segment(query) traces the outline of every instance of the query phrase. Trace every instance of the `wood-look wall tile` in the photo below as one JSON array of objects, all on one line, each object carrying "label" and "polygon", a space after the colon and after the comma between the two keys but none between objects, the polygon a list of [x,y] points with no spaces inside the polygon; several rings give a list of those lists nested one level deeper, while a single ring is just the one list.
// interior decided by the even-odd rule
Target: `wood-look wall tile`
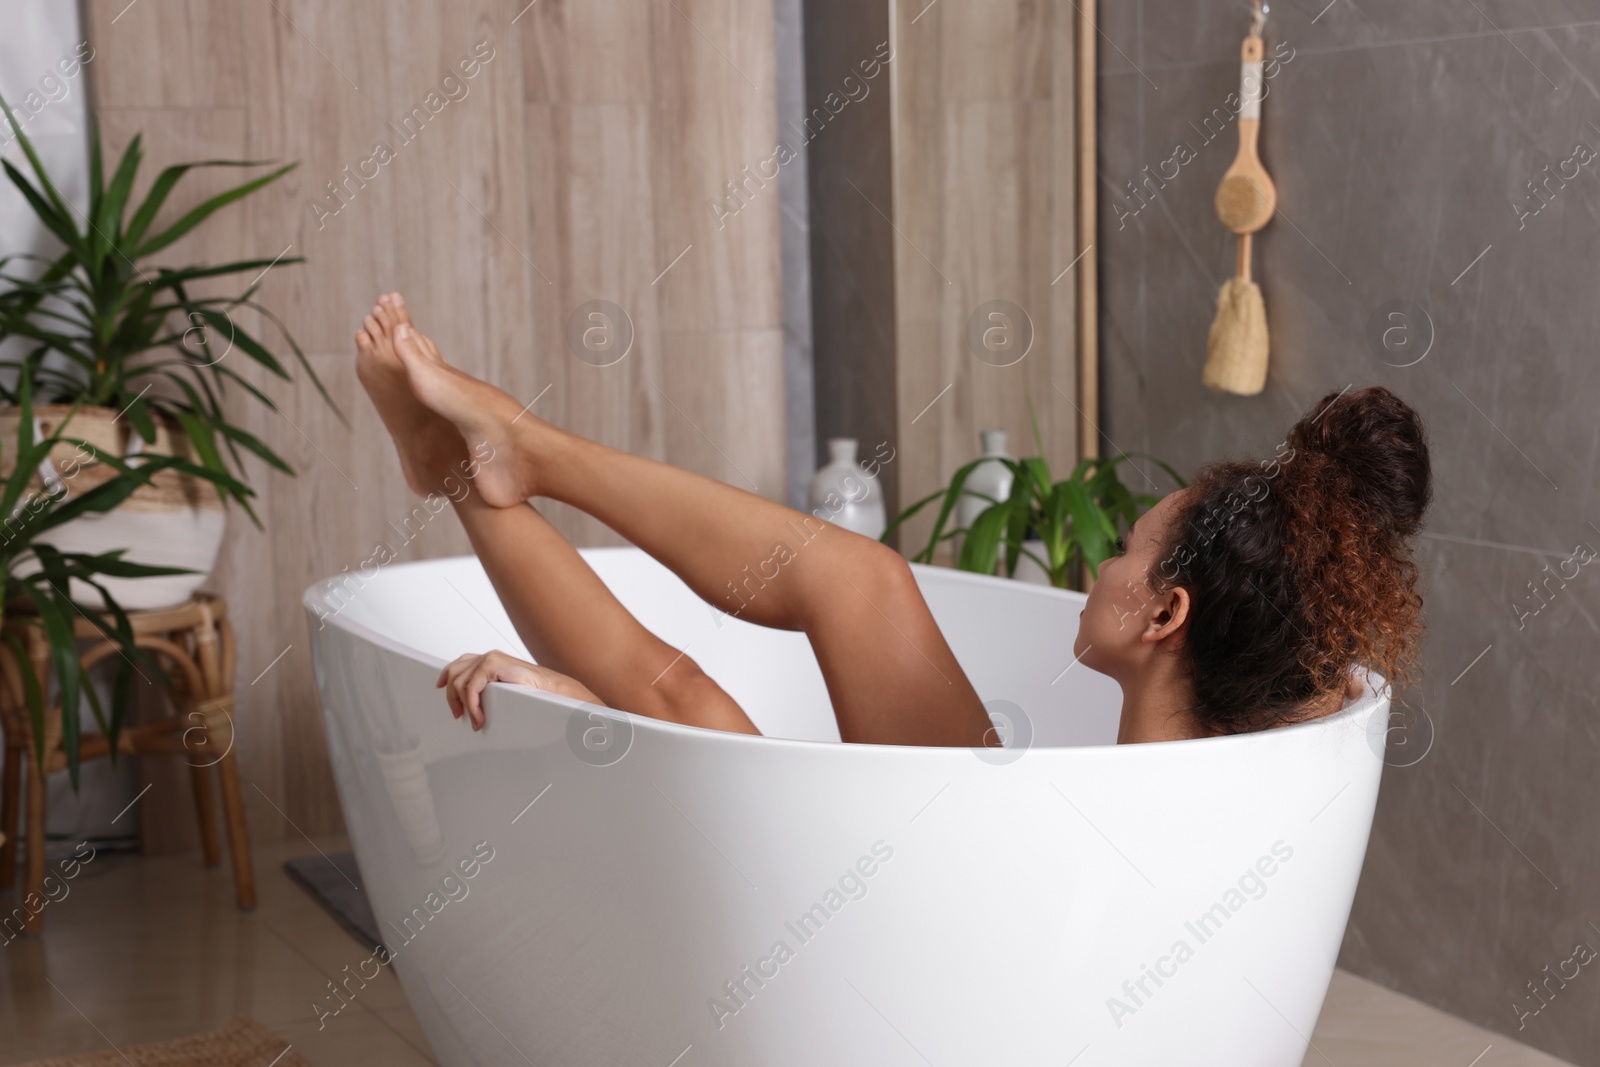
[{"label": "wood-look wall tile", "polygon": [[952,281],[943,304],[941,340],[956,384],[953,402],[929,414],[940,428],[944,467],[950,471],[976,454],[978,429],[1009,428],[1008,409],[1027,376],[1025,362],[1036,354],[1031,347],[1021,364],[997,367],[983,361],[968,347],[967,324],[983,305],[999,299],[1021,306],[1028,319],[1008,324],[1010,329],[1036,333],[1037,308],[1030,308],[1023,251],[1035,221],[1024,216],[1022,160],[1025,149],[1020,103],[1009,101],[954,101],[943,103],[946,138],[944,220]]},{"label": "wood-look wall tile", "polygon": [[[1070,12],[1025,1],[996,7],[959,0],[929,8],[912,0],[897,8],[895,137],[896,317],[899,339],[896,368],[901,419],[901,507],[946,483],[953,470],[977,455],[979,430],[1006,429],[1013,455],[1034,454],[1032,404],[1051,466],[1063,474],[1075,460],[1075,295],[1071,275],[1051,285],[1075,254],[1071,116],[1074,90]],[[968,321],[981,305],[997,298],[1023,307],[1035,337],[1026,357],[1014,366],[995,366],[974,356],[966,339]],[[908,524],[903,546],[918,549],[931,527],[931,516]]]},{"label": "wood-look wall tile", "polygon": [[657,224],[652,212],[651,107],[647,104],[583,104],[564,108],[565,136],[558,159],[566,174],[563,211],[569,225],[570,239],[563,275],[572,305],[595,299],[609,299],[631,310],[630,315],[654,317],[658,288],[650,284],[654,278]]},{"label": "wood-look wall tile", "polygon": [[[1072,242],[1075,230],[1071,133],[1072,100],[1070,96],[1063,102],[1044,100],[1026,102],[1022,108],[1025,180],[1022,197],[1024,219],[1044,221],[1042,225],[1026,225],[1022,231],[1025,293],[1035,329],[1035,346],[1025,362],[1029,394],[1037,412],[1047,460],[1060,477],[1079,459],[1077,439],[1076,275],[1067,269],[1079,255]],[[1064,159],[1068,178],[1063,182],[1060,168]],[[1015,418],[1026,418],[1026,412],[1016,412]]]},{"label": "wood-look wall tile", "polygon": [[[651,210],[649,105],[633,104],[528,105],[529,172],[550,191],[537,193],[536,204],[549,203],[544,224],[535,219],[536,243],[551,266],[549,319],[539,331],[546,340],[540,366],[554,393],[543,413],[568,429],[617,448],[655,456],[661,455],[659,403],[643,385],[659,359],[661,326],[652,274],[656,223]],[[631,334],[632,342],[613,365],[609,355],[583,346],[583,334],[592,328]],[[606,301],[621,309],[622,319],[593,320],[583,309],[594,301]]]},{"label": "wood-look wall tile", "polygon": [[131,5],[125,0],[87,0],[83,7],[85,34],[95,51],[87,69],[94,84],[97,107],[154,107],[185,108],[241,107],[247,104],[243,5],[205,0],[147,0]]},{"label": "wood-look wall tile", "polygon": [[[543,268],[535,254],[532,233],[532,209],[527,192],[527,173],[531,157],[527,143],[528,125],[522,89],[523,70],[515,53],[515,36],[497,27],[495,40],[510,39],[496,52],[495,64],[480,72],[475,96],[464,103],[482,103],[480,109],[464,114],[461,174],[494,191],[495,222],[506,234],[483,265],[478,291],[468,291],[466,307],[479,309],[479,336],[475,343],[482,344],[485,357],[483,376],[527,402],[549,383],[541,368],[549,355],[541,349],[533,321],[538,309],[534,294],[548,294],[555,286],[555,275]],[[447,235],[443,248],[454,244]]]},{"label": "wood-look wall tile", "polygon": [[[944,6],[905,0],[897,3],[893,57],[886,69],[895,87],[895,106],[892,125],[894,194],[891,202],[873,211],[893,211],[894,289],[897,347],[895,362],[899,434],[896,462],[898,501],[889,502],[892,511],[937,489],[945,468],[944,423],[953,407],[967,400],[963,369],[943,339],[947,303],[952,299],[959,265],[951,256],[961,246],[951,241],[946,223],[947,135],[943,105],[945,40],[941,25]],[[934,517],[923,513],[901,528],[901,550],[914,553],[924,544]]]},{"label": "wood-look wall tile", "polygon": [[[678,268],[658,280],[671,241],[698,239],[710,179],[725,180],[773,146],[771,13],[728,1],[583,5],[541,0],[512,25],[515,9],[494,2],[319,5],[308,0],[220,7],[183,23],[215,38],[232,18],[240,45],[216,48],[181,81],[146,59],[175,37],[163,21],[188,8],[175,0],[146,0],[114,25],[98,0],[89,19],[98,46],[96,100],[116,141],[145,126],[153,169],[175,159],[229,156],[300,161],[295,171],[173,249],[182,258],[307,256],[307,264],[270,272],[260,294],[305,347],[352,425],[345,428],[306,384],[267,387],[283,404],[281,416],[233,398],[228,410],[296,466],[298,478],[256,474],[266,535],[235,514],[211,587],[231,598],[237,630],[240,756],[252,829],[262,839],[339,828],[299,597],[309,583],[357,563],[415,506],[382,429],[353,376],[351,335],[377,294],[396,287],[454,362],[529,401],[549,386],[533,413],[620,448],[691,464],[715,476],[735,477],[651,385],[662,385],[731,454],[760,456],[745,466],[767,496],[783,496],[781,336],[776,195],[741,218],[739,235],[718,247],[704,238],[705,265],[671,290]],[[581,362],[566,344],[566,320],[582,302],[602,297],[626,307],[635,332],[628,358],[609,368]],[[479,41],[495,51],[418,133],[395,131]],[[444,515],[404,550],[418,558],[468,550],[458,523]],[[566,507],[545,505],[557,525],[580,543],[617,543],[616,535]],[[756,93],[707,46],[702,30],[762,87]],[[707,339],[666,339],[668,328],[742,330]],[[146,6],[158,17],[120,40],[118,34]],[[383,141],[392,158],[362,167]],[[665,321],[661,306],[683,309],[676,324]],[[668,23],[678,24],[666,47],[657,38]]]},{"label": "wood-look wall tile", "polygon": [[526,100],[530,103],[645,102],[652,97],[652,8],[658,5],[635,0],[541,0],[520,16],[517,28],[522,35]]},{"label": "wood-look wall tile", "polygon": [[[562,266],[570,240],[570,226],[564,210],[567,178],[561,159],[567,129],[565,105],[526,103],[523,108],[525,162],[522,169],[522,194],[527,206],[528,256],[540,269],[530,286],[527,324],[535,362],[534,395],[539,399],[530,412],[564,427],[569,425],[570,378],[576,362],[566,351],[564,320],[568,309]],[[591,543],[580,539],[597,533],[597,524],[586,527],[584,521],[569,509],[563,514],[546,513],[556,527],[576,543]]]},{"label": "wood-look wall tile", "polygon": [[326,787],[331,775],[319,703],[310,666],[310,648],[299,594],[315,580],[357,568],[369,554],[373,519],[384,514],[383,487],[367,479],[358,457],[390,446],[365,409],[365,397],[355,379],[353,360],[345,356],[318,359],[318,369],[330,393],[363,433],[345,427],[311,389],[296,389],[281,398],[282,414],[269,424],[269,440],[299,472],[296,478],[273,481],[274,515],[269,537],[271,566],[270,611],[251,606],[235,626],[261,631],[248,645],[267,658],[253,666],[244,660],[241,641],[240,681],[245,683],[286,647],[290,650],[262,680],[273,679],[264,707],[257,708],[247,694],[241,714],[261,714],[280,724],[282,797],[273,800],[304,833],[333,832],[342,825],[337,799]]},{"label": "wood-look wall tile", "polygon": [[[937,321],[916,321],[897,323],[898,358],[897,403],[901,414],[896,463],[902,502],[912,501],[933,491],[945,479],[942,416],[941,406],[955,403],[954,395],[957,384],[957,369],[941,337],[942,327]],[[909,522],[910,531],[902,540],[902,549],[920,546],[932,521],[930,516],[920,528]]]},{"label": "wood-look wall tile", "polygon": [[[408,23],[394,17],[350,43],[349,51],[307,67],[299,50],[308,46],[283,19],[257,15],[259,35],[276,41],[260,62],[264,101],[252,111],[254,152],[301,163],[280,187],[263,192],[261,229],[310,259],[304,286],[290,295],[287,318],[309,346],[324,350],[346,345],[361,310],[387,288],[432,289],[443,307],[461,312],[460,322],[435,317],[432,329],[449,332],[476,352],[500,351],[512,337],[503,327],[490,339],[481,327],[500,321],[484,314],[484,304],[527,300],[521,196],[504,197],[500,189],[521,170],[520,68],[503,37],[481,19],[440,17]],[[470,235],[480,249],[456,265],[438,251],[454,245],[457,233]],[[348,26],[327,19],[326,36],[344,41],[359,32],[353,15]],[[404,43],[413,61],[393,64],[392,48]],[[345,78],[359,81],[359,92]]]},{"label": "wood-look wall tile", "polygon": [[[285,591],[276,586],[272,561],[272,533],[277,523],[278,505],[277,480],[286,477],[249,454],[245,455],[246,480],[257,492],[251,503],[263,525],[258,529],[240,508],[229,509],[227,528],[218,559],[205,588],[228,598],[236,642],[235,703],[234,713],[235,749],[242,781],[273,789],[281,785],[283,748],[276,702],[268,695],[276,691],[276,680],[268,676],[251,685],[291,639],[280,640],[272,621]],[[239,389],[231,389],[223,405],[234,424],[276,447],[281,418]],[[256,790],[247,784],[244,789],[252,836],[271,841],[293,832],[262,801]],[[222,358],[236,361],[233,370],[269,395],[280,395],[281,383],[262,368],[231,353]],[[257,318],[241,314],[241,326],[256,332],[261,326]],[[258,819],[259,809],[266,809],[272,820]],[[268,337],[268,330],[255,335]]]},{"label": "wood-look wall tile", "polygon": [[[917,0],[907,0],[899,5],[897,16],[905,20],[904,27],[893,44],[893,55],[876,91],[887,91],[892,78],[897,102],[892,126],[895,190],[892,205],[878,205],[876,210],[892,211],[897,235],[896,284],[911,284],[913,293],[926,297],[947,283],[923,258],[942,271],[945,260],[944,206],[946,134],[942,103],[946,73],[943,65],[944,39],[939,28],[943,2],[925,11],[916,23],[908,21],[918,15]],[[926,320],[930,311],[914,301],[900,313]]]},{"label": "wood-look wall tile", "polygon": [[[378,59],[383,54],[381,25],[352,40],[353,29],[335,28],[329,16],[314,27],[268,5],[250,6],[247,33],[255,45],[249,56],[252,97],[250,128],[252,157],[299,163],[293,172],[252,199],[256,232],[273,254],[286,247],[309,262],[285,278],[274,307],[307,349],[337,351],[349,345],[362,308],[368,307],[376,293],[375,269],[396,263],[394,223],[388,212],[394,199],[395,172],[416,163],[417,149],[400,146],[386,123],[401,118],[402,109],[389,96]],[[358,170],[381,140],[397,153],[392,161],[364,178]],[[316,48],[295,28],[320,35]]]},{"label": "wood-look wall tile", "polygon": [[779,249],[775,72],[772,60],[772,13],[770,7],[723,0],[686,0],[654,8],[657,48],[652,147],[655,161],[654,210],[658,221],[655,263],[664,321],[669,330],[719,330],[782,325]]},{"label": "wood-look wall tile", "polygon": [[[938,8],[943,42],[944,98],[966,100],[1031,98],[1050,95],[1053,49],[1050,0],[942,0]],[[1071,53],[1061,58],[1070,65]]]},{"label": "wood-look wall tile", "polygon": [[965,299],[975,303],[994,298],[1017,300],[1023,296],[1023,265],[1020,252],[1026,229],[1036,227],[1036,220],[1023,218],[1023,189],[1027,179],[1021,168],[1026,152],[1022,104],[1009,101],[955,101],[943,103],[945,135],[943,228],[948,245],[946,270]]},{"label": "wood-look wall tile", "polygon": [[[531,288],[531,329],[536,357],[536,403],[530,412],[561,426],[612,445],[620,438],[641,439],[641,425],[628,426],[630,384],[638,381],[630,362],[656,348],[656,336],[634,330],[634,349],[616,366],[597,367],[580,361],[569,349],[566,323],[581,302],[571,300],[567,265],[574,224],[569,212],[570,169],[567,161],[571,127],[569,105],[527,104],[525,108],[525,196],[528,204],[530,255],[544,273]],[[618,544],[618,539],[603,524],[565,505],[540,501],[540,509],[563,534],[578,544]],[[640,449],[647,454],[658,455],[658,446]],[[645,419],[642,427],[647,431],[651,420]]]},{"label": "wood-look wall tile", "polygon": [[666,461],[773,499],[782,499],[786,490],[783,421],[782,326],[767,329],[694,334],[667,334],[663,342],[662,375],[648,384],[667,402],[665,414]]},{"label": "wood-look wall tile", "polygon": [[[892,124],[894,193],[891,205],[874,205],[875,211],[893,211],[896,338],[895,366],[899,437],[895,465],[899,500],[889,502],[891,511],[938,488],[944,466],[943,409],[961,400],[955,368],[942,340],[944,305],[951,297],[952,278],[942,267],[950,247],[945,227],[946,147],[941,96],[944,82],[942,4],[930,7],[908,0],[897,4],[892,58],[888,69],[896,90]],[[932,515],[920,515],[901,528],[900,545],[909,554],[922,548],[932,524]]]},{"label": "wood-look wall tile", "polygon": [[[1047,302],[1051,309],[1050,390],[1054,400],[1050,409],[1057,439],[1077,435],[1083,409],[1077,378],[1077,291],[1079,271],[1095,265],[1096,233],[1078,234],[1076,215],[1077,126],[1076,121],[1076,70],[1074,16],[1077,12],[1070,0],[1052,0],[1051,34],[1055,55],[1062,58],[1051,65],[1052,81],[1048,109],[1048,129],[1041,131],[1050,152],[1049,262],[1045,272],[1049,277]],[[1076,446],[1061,443],[1076,460]],[[1066,411],[1059,410],[1063,400],[1069,405]]]}]

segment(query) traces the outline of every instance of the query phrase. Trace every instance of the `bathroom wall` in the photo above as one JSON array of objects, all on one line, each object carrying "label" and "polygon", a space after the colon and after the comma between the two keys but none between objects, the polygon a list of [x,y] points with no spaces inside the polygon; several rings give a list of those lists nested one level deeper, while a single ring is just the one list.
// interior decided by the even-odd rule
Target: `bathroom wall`
[{"label": "bathroom wall", "polygon": [[[218,157],[300,161],[298,170],[172,250],[173,258],[307,256],[308,263],[268,274],[259,298],[284,318],[350,422],[344,425],[306,385],[275,390],[283,415],[238,402],[244,425],[282,451],[301,474],[293,480],[260,472],[262,533],[237,514],[213,586],[230,598],[239,634],[239,749],[253,833],[262,838],[337,830],[341,821],[326,756],[299,593],[315,579],[362,566],[382,543],[405,560],[465,552],[469,546],[452,516],[418,513],[384,433],[354,378],[352,334],[377,293],[397,287],[449,356],[533,405],[532,412],[617,447],[665,459],[779,500],[785,495],[783,329],[777,187],[747,183],[743,200],[729,200],[730,186],[771,154],[776,135],[772,8],[724,0],[570,3],[279,0],[238,5],[187,0],[89,0],[86,24],[96,50],[95,104],[112,147],[144,131],[147,181],[171,161]],[[578,310],[593,300],[610,301],[613,328],[631,325],[633,347],[615,363],[570,340],[591,324]],[[545,512],[580,544],[615,541],[593,521],[554,506]],[[420,132],[406,137],[395,129],[419,105],[431,112]],[[477,45],[480,63],[473,77],[442,83]],[[235,176],[199,174],[185,203]],[[193,823],[180,806],[162,828]],[[393,158],[372,163],[378,141],[390,145]]]},{"label": "bathroom wall", "polygon": [[[831,437],[852,437],[860,440],[862,457],[874,455],[878,444],[897,438],[895,299],[896,237],[893,227],[874,212],[873,203],[892,205],[891,97],[880,65],[878,78],[860,82],[859,62],[875,62],[875,51],[891,37],[889,3],[848,0],[804,0],[805,115],[798,130],[787,121],[783,130],[806,143],[808,174],[816,461],[825,462],[825,441]],[[878,474],[891,512],[899,499],[899,466],[890,463]],[[849,76],[864,86],[852,101],[835,89]],[[831,92],[838,114],[830,113],[824,102]]]},{"label": "bathroom wall", "polygon": [[[1076,306],[1072,268],[1081,250],[1074,218],[1074,4],[1023,0],[896,0],[865,4],[812,0],[805,5],[810,171],[816,402],[819,446],[829,436],[855,436],[868,457],[884,442],[897,450],[880,474],[891,513],[946,484],[956,469],[976,456],[981,429],[1007,429],[1012,455],[1034,455],[1030,403],[1053,468],[1065,472],[1077,458]],[[913,552],[924,545],[933,515],[926,511],[901,535],[900,548]]]},{"label": "bathroom wall", "polygon": [[1101,0],[1100,88],[1103,447],[1150,451],[1185,468],[1214,457],[1267,454],[1294,419],[1320,396],[1352,385],[1387,384],[1423,412],[1432,436],[1437,490],[1427,530],[1417,547],[1429,619],[1424,678],[1393,725],[1382,800],[1340,965],[1578,1064],[1600,1064],[1600,960],[1582,966],[1577,944],[1600,950],[1600,568],[1567,563],[1577,545],[1600,549],[1600,359],[1600,273],[1600,22],[1593,4],[1542,0],[1373,4],[1344,0],[1283,0],[1272,5],[1266,45],[1281,58],[1264,104],[1263,157],[1278,186],[1280,213],[1257,240],[1256,272],[1265,292],[1274,360],[1265,393],[1249,399],[1209,394],[1199,382],[1218,287],[1233,269],[1234,244],[1214,217],[1211,197],[1238,143],[1224,98],[1238,87],[1238,46],[1248,24],[1246,3],[1211,0]]},{"label": "bathroom wall", "polygon": [[[1075,55],[1072,3],[972,0],[933,5],[924,0],[895,0],[893,22],[893,214],[896,221],[895,301],[898,372],[900,499],[902,507],[946,485],[954,471],[977,455],[979,431],[1004,428],[1012,456],[1037,456],[1031,410],[1054,475],[1063,478],[1078,458],[1075,262],[1086,243],[1076,239],[1074,161]],[[901,548],[921,548],[933,523],[928,511],[908,527]]]},{"label": "bathroom wall", "polygon": [[[796,157],[781,167],[778,175],[783,292],[784,356],[787,471],[787,504],[800,510],[805,507],[807,487],[816,468],[815,397],[814,393],[807,143],[798,137],[787,141]],[[775,60],[778,128],[802,123],[806,114],[803,0],[774,0]]]}]

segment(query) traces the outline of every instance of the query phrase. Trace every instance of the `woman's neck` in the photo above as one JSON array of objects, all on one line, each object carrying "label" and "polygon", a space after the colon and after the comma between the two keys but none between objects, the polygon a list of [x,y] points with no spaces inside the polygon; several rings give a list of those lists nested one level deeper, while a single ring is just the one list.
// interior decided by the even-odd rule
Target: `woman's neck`
[{"label": "woman's neck", "polygon": [[1124,693],[1117,742],[1123,744],[1189,739],[1208,736],[1195,715],[1192,687],[1176,665],[1162,657],[1131,679],[1118,679]]}]

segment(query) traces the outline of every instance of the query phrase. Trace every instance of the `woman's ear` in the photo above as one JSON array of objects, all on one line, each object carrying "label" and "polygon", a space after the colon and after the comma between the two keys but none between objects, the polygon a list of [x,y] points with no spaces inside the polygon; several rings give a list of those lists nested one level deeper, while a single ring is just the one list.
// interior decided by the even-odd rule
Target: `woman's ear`
[{"label": "woman's ear", "polygon": [[1151,644],[1182,633],[1186,625],[1190,607],[1190,598],[1187,589],[1181,586],[1173,586],[1163,592],[1160,603],[1148,615],[1145,629],[1140,639]]}]

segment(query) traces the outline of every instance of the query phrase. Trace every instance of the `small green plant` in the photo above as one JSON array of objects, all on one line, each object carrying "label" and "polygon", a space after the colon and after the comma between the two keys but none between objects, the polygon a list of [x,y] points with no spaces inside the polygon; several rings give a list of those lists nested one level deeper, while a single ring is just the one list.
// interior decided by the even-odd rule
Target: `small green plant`
[{"label": "small green plant", "polygon": [[[1054,481],[1047,462],[1038,456],[1017,460],[983,457],[958,468],[948,486],[910,505],[887,527],[884,537],[937,500],[939,507],[927,544],[911,558],[916,562],[932,563],[940,543],[960,536],[963,540],[956,564],[959,569],[993,575],[1004,552],[1004,574],[1014,576],[1019,559],[1027,556],[1042,568],[1053,586],[1069,589],[1077,565],[1085,565],[1091,578],[1097,577],[1099,566],[1118,551],[1119,542],[1139,515],[1157,502],[1158,496],[1132,493],[1119,479],[1119,466],[1131,456],[1123,454],[1113,458],[1094,457],[1080,461],[1065,480]],[[984,462],[1002,462],[1013,474],[1011,494],[1001,501],[965,487],[967,478]],[[989,504],[968,527],[949,527],[961,498],[974,497]],[[1170,476],[1179,488],[1186,484],[1171,466],[1153,457],[1144,456]],[[1044,451],[1035,419],[1034,436],[1039,453]],[[1028,542],[1040,542],[1041,556]]]},{"label": "small green plant", "polygon": [[[33,182],[8,161],[3,167],[42,225],[65,246],[56,257],[19,253],[0,259],[0,341],[16,337],[24,342],[24,354],[1,362],[0,401],[16,405],[15,370],[30,369],[37,401],[105,406],[123,414],[146,443],[155,441],[157,417],[166,417],[182,429],[201,468],[224,477],[211,479],[225,500],[240,504],[256,523],[241,448],[286,474],[294,471],[273,449],[228,418],[223,403],[231,383],[276,412],[275,402],[225,360],[233,349],[281,380],[293,380],[283,362],[232,317],[236,309],[249,308],[273,323],[304,372],[331,407],[332,402],[307,358],[278,318],[254,300],[260,278],[273,268],[303,262],[301,256],[174,268],[148,262],[221,209],[279,179],[295,166],[286,165],[206,199],[160,230],[152,229],[157,215],[183,176],[198,168],[262,166],[254,162],[213,160],[172,165],[159,174],[140,203],[128,210],[142,158],[141,137],[135,135],[109,179],[104,173],[98,128],[90,134],[89,205],[84,213],[64,200],[4,99],[0,103],[33,172]],[[190,290],[207,280],[247,272],[256,277],[241,294],[203,297]],[[31,277],[13,272],[32,263]]]}]

